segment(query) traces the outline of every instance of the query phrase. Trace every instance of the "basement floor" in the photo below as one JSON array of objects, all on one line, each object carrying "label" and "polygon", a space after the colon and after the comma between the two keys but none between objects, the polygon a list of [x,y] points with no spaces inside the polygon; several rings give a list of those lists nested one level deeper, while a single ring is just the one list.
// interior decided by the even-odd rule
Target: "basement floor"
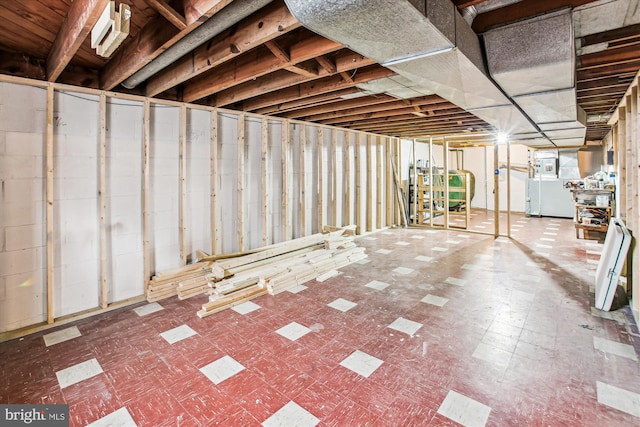
[{"label": "basement floor", "polygon": [[[69,403],[72,425],[205,426],[455,426],[636,426],[640,424],[640,337],[628,306],[612,312],[601,312],[593,308],[593,280],[602,245],[594,241],[576,239],[571,219],[512,217],[513,239],[453,231],[422,229],[401,229],[376,232],[357,239],[370,256],[363,262],[343,268],[342,274],[322,283],[314,282],[273,297],[268,295],[200,320],[195,313],[206,297],[178,301],[176,297],[153,304],[140,304],[0,345],[0,403]],[[487,225],[492,230],[490,218],[476,218]]]}]

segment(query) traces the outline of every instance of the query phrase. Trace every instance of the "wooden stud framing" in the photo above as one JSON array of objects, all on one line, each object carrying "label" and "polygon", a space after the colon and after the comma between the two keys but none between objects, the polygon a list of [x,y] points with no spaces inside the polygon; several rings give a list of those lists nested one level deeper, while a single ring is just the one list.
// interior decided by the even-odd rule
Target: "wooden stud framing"
[{"label": "wooden stud framing", "polygon": [[100,264],[100,307],[104,309],[108,304],[107,260],[107,237],[106,212],[107,208],[106,203],[106,152],[107,148],[106,143],[106,95],[101,92],[99,103],[99,168],[98,187],[99,203],[99,228]]},{"label": "wooden stud framing", "polygon": [[345,216],[343,221],[344,225],[352,225],[351,216],[351,161],[349,152],[351,145],[351,133],[345,130],[344,153],[343,157],[344,169],[344,177],[343,181],[345,186],[344,191],[345,196],[344,201],[344,214]]},{"label": "wooden stud framing", "polygon": [[429,156],[428,160],[429,168],[429,226],[433,227],[433,201],[434,197],[433,186],[433,165],[431,165],[431,160],[433,157],[432,152],[433,154],[433,140],[430,136],[429,141]]},{"label": "wooden stud framing", "polygon": [[416,139],[412,139],[412,169],[413,177],[409,184],[413,190],[410,194],[413,194],[413,224],[416,225],[418,224],[418,181],[417,172],[416,149]]},{"label": "wooden stud framing", "polygon": [[365,155],[366,163],[366,180],[365,184],[366,190],[366,231],[369,232],[373,230],[373,204],[372,189],[373,185],[372,162],[372,156],[371,152],[372,148],[372,135],[367,133],[366,138],[366,157]]},{"label": "wooden stud framing", "polygon": [[449,144],[447,139],[445,138],[443,142],[443,149],[444,167],[443,171],[444,193],[444,228],[449,230],[449,201],[450,197],[449,186]]},{"label": "wooden stud framing", "polygon": [[511,139],[507,138],[507,178],[507,233],[507,237],[511,237],[511,176],[511,147],[510,140]]},{"label": "wooden stud framing", "polygon": [[299,143],[300,151],[299,155],[300,169],[300,237],[306,236],[306,229],[307,225],[306,216],[306,195],[307,191],[306,168],[305,162],[306,160],[306,127],[304,124],[300,124],[299,139]]},{"label": "wooden stud framing", "polygon": [[627,218],[627,212],[626,208],[627,204],[626,194],[627,180],[627,153],[626,149],[627,145],[626,136],[626,107],[620,106],[618,115],[619,120],[616,126],[618,141],[618,166],[619,164],[618,188],[617,192],[619,197],[616,202],[618,214],[626,224]]},{"label": "wooden stud framing", "polygon": [[324,216],[325,209],[324,188],[324,172],[325,168],[324,153],[324,128],[320,126],[317,130],[317,159],[318,177],[317,200],[318,205],[317,222],[317,232],[321,232],[325,221]]},{"label": "wooden stud framing", "polygon": [[495,173],[499,171],[499,148],[498,144],[494,144],[494,237],[499,237],[499,217],[500,213],[499,190],[499,173]]},{"label": "wooden stud framing", "polygon": [[266,117],[261,120],[261,148],[262,152],[261,157],[262,204],[262,242],[264,247],[271,243],[270,232],[270,221],[269,202],[270,198],[269,185],[269,177],[268,173],[269,167],[269,122]]},{"label": "wooden stud framing", "polygon": [[338,177],[338,171],[337,167],[338,163],[337,144],[337,131],[334,127],[331,130],[331,142],[332,162],[333,166],[332,171],[332,206],[333,226],[340,226],[344,224],[338,223],[338,211],[337,207],[338,205],[337,201],[338,193],[337,189]]},{"label": "wooden stud framing", "polygon": [[376,229],[380,230],[383,226],[382,216],[383,206],[383,192],[382,169],[382,142],[380,137],[375,137],[376,145],[376,155],[375,159],[376,167]]},{"label": "wooden stud framing", "polygon": [[239,114],[237,120],[237,154],[238,158],[237,187],[237,229],[238,251],[245,251],[245,243],[244,239],[245,235],[244,222],[244,202],[245,172],[245,114]]},{"label": "wooden stud framing", "polygon": [[179,225],[180,264],[182,266],[187,265],[186,230],[186,214],[187,192],[186,174],[187,162],[186,142],[187,124],[187,112],[186,105],[182,105],[180,109],[179,138]]},{"label": "wooden stud framing", "polygon": [[[395,156],[394,160],[395,164],[395,167],[397,171],[398,179],[398,184],[402,183],[401,182],[400,171],[401,160],[400,139],[394,137],[395,152]],[[405,222],[401,212],[402,207],[400,205],[400,199],[396,201],[396,211],[395,216],[397,224],[400,225],[409,226]],[[396,191],[401,195],[401,188]]]},{"label": "wooden stud framing", "polygon": [[394,224],[393,219],[393,187],[392,168],[391,164],[392,160],[392,145],[390,137],[385,137],[385,153],[386,189],[386,198],[385,202],[386,206],[386,226],[390,227]]},{"label": "wooden stud framing", "polygon": [[283,241],[291,240],[292,236],[291,215],[289,207],[290,187],[289,183],[290,167],[289,161],[290,139],[290,121],[283,121],[281,135],[282,133],[282,207],[281,211],[282,223]]},{"label": "wooden stud framing", "polygon": [[55,287],[54,264],[54,246],[53,237],[54,213],[54,146],[53,123],[54,97],[54,87],[51,85],[47,87],[46,136],[46,147],[45,151],[46,173],[45,181],[46,191],[46,275],[47,297],[47,323],[51,325],[54,321],[54,291]]},{"label": "wooden stud framing", "polygon": [[142,172],[142,229],[143,251],[143,266],[145,289],[145,294],[149,279],[151,278],[151,248],[149,235],[150,221],[150,195],[149,193],[150,183],[150,99],[145,99],[143,106],[143,115]]},{"label": "wooden stud framing", "polygon": [[211,254],[214,255],[218,253],[220,246],[218,224],[218,201],[217,199],[219,190],[218,185],[219,180],[218,173],[218,112],[215,108],[210,114],[210,200],[211,239]]},{"label": "wooden stud framing", "polygon": [[357,132],[356,137],[354,154],[355,172],[355,207],[354,209],[356,229],[356,234],[362,234],[361,213],[361,200],[362,196],[361,187],[361,138],[362,134]]}]

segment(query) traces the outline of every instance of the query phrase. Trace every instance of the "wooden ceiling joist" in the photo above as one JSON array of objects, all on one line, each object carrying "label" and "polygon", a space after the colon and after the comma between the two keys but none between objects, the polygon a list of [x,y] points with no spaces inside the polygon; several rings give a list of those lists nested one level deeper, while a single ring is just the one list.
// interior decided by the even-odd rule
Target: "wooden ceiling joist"
[{"label": "wooden ceiling joist", "polygon": [[354,87],[322,94],[306,98],[302,98],[294,101],[285,102],[275,105],[259,109],[253,112],[259,114],[263,114],[267,115],[278,114],[310,106],[319,106],[342,100],[341,96],[347,96],[357,93],[358,89]]},{"label": "wooden ceiling joist", "polygon": [[171,25],[164,25],[155,20],[149,21],[138,33],[135,39],[129,41],[122,47],[118,51],[104,67],[101,74],[101,87],[109,91],[135,73],[188,34],[233,0],[186,0],[185,5],[185,17],[187,25],[183,30],[179,31]]},{"label": "wooden ceiling joist", "polygon": [[170,88],[182,83],[237,57],[262,44],[268,45],[274,39],[299,27],[299,23],[289,12],[284,4],[277,2],[268,8],[262,16],[251,16],[239,23],[233,30],[227,31],[210,41],[198,47],[193,51],[150,79],[146,86],[146,95],[154,96]]},{"label": "wooden ceiling joist", "polygon": [[180,31],[186,28],[186,21],[185,17],[181,15],[174,9],[169,4],[162,0],[146,0],[152,7]]},{"label": "wooden ceiling joist", "polygon": [[109,2],[109,0],[75,0],[71,5],[47,57],[47,81],[54,81],[58,78],[71,59],[76,53]]}]

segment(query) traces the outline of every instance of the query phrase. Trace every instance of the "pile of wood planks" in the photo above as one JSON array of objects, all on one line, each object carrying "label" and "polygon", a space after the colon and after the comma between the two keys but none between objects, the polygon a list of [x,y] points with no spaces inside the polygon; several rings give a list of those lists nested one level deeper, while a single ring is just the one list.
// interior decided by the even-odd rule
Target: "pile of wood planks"
[{"label": "pile of wood planks", "polygon": [[247,252],[214,256],[202,256],[197,263],[157,275],[150,281],[146,299],[155,301],[175,295],[182,299],[205,293],[209,295],[209,300],[196,314],[202,318],[268,293],[274,295],[312,280],[323,281],[338,274],[338,269],[367,257],[365,250],[354,242],[355,226],[341,228],[326,228],[324,232],[260,248]]}]

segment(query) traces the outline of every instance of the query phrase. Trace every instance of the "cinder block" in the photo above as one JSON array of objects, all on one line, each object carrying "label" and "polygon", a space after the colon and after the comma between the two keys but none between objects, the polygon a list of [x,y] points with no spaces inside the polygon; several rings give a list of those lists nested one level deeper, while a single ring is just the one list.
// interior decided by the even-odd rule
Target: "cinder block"
[{"label": "cinder block", "polygon": [[[138,128],[130,134],[124,134],[121,136],[113,136],[109,137],[109,133],[107,133],[107,156],[117,157],[132,156],[141,158],[142,148],[142,136]],[[140,120],[142,123],[142,118]]]},{"label": "cinder block", "polygon": [[99,272],[97,259],[86,260],[86,261],[68,264],[65,265],[62,270],[63,273],[61,286],[64,287],[71,285],[84,283],[87,287],[98,286],[99,280]]},{"label": "cinder block", "polygon": [[58,228],[61,233],[69,232],[71,234],[86,235],[91,232],[96,232],[98,223],[97,214],[97,203],[95,198],[92,199],[71,199],[61,200],[54,204],[54,214],[59,220],[60,225]]},{"label": "cinder block", "polygon": [[6,132],[0,130],[0,154],[4,154],[6,151]]},{"label": "cinder block", "polygon": [[33,203],[11,202],[0,203],[0,226],[16,226],[34,224],[38,223],[37,218],[35,205]]},{"label": "cinder block", "polygon": [[142,253],[129,254],[118,256],[114,258],[114,269],[113,300],[117,301],[145,294],[144,293],[143,266],[143,260]]},{"label": "cinder block", "polygon": [[140,197],[142,190],[141,191],[142,184],[140,176],[113,176],[109,178],[108,190],[107,194],[111,197],[130,196],[135,196]]},{"label": "cinder block", "polygon": [[34,156],[10,156],[7,155],[0,157],[0,180],[13,179],[32,178],[43,177],[44,173],[43,172],[44,165],[42,157]]},{"label": "cinder block", "polygon": [[45,236],[43,224],[33,224],[35,225],[30,225],[14,227],[7,227],[5,230],[5,251],[12,251],[38,247],[45,245]]},{"label": "cinder block", "polygon": [[6,154],[10,155],[43,156],[45,155],[45,135],[37,133],[11,132],[6,132]]},{"label": "cinder block", "polygon": [[6,299],[6,278],[4,277],[0,277],[0,302],[5,301]]},{"label": "cinder block", "polygon": [[111,176],[120,176],[125,177],[140,176],[141,174],[142,163],[139,157],[129,156],[118,156],[120,157],[110,159],[109,164],[108,174]]},{"label": "cinder block", "polygon": [[114,256],[118,256],[126,254],[131,254],[139,252],[142,250],[142,236],[139,234],[135,234],[113,234],[111,237],[111,241],[112,253]]},{"label": "cinder block", "polygon": [[40,268],[40,267],[37,263],[38,259],[37,254],[35,249],[31,248],[28,249],[4,252],[0,253],[0,275],[7,276],[23,273],[31,272]]},{"label": "cinder block", "polygon": [[97,180],[98,168],[98,160],[94,157],[90,157],[67,155],[69,156],[62,155],[64,156],[55,156],[54,161],[55,171],[54,175],[56,179],[63,178],[80,178],[93,177]]},{"label": "cinder block", "polygon": [[3,202],[26,203],[34,201],[40,201],[44,199],[44,179],[39,178],[25,179],[13,179],[4,181],[3,184],[4,184],[0,190],[1,198]]},{"label": "cinder block", "polygon": [[78,178],[65,178],[58,179],[56,184],[57,190],[55,193],[55,200],[88,199],[98,199],[98,185],[96,177]]}]

